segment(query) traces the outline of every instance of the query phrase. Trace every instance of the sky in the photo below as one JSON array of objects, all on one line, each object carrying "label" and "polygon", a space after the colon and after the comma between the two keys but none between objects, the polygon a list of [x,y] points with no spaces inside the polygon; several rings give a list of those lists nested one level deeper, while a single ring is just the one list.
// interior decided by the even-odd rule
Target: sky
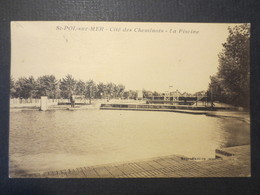
[{"label": "sky", "polygon": [[22,22],[18,21],[11,23],[11,75],[15,78],[33,76],[36,78],[40,76],[53,74],[58,79],[64,78],[67,74],[71,74],[75,79],[80,79],[86,81],[93,79],[96,83],[103,82],[112,82],[125,85],[126,89],[139,90],[144,89],[154,91],[163,92],[177,89],[181,92],[187,92],[192,93],[203,90],[207,90],[210,75],[214,75],[217,71],[218,63],[218,54],[223,49],[222,45],[226,40],[228,36],[228,26],[234,26],[237,24],[201,23],[173,23],[119,22],[41,22]]}]

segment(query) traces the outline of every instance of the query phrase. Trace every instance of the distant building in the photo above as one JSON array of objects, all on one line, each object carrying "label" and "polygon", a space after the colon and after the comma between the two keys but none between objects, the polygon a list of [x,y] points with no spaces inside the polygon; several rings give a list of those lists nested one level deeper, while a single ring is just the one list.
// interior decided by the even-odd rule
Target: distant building
[{"label": "distant building", "polygon": [[187,97],[192,97],[195,96],[189,93],[185,92],[180,96]]},{"label": "distant building", "polygon": [[174,90],[176,91],[170,92],[170,96],[173,97],[177,98],[181,96],[182,95],[178,90]]}]

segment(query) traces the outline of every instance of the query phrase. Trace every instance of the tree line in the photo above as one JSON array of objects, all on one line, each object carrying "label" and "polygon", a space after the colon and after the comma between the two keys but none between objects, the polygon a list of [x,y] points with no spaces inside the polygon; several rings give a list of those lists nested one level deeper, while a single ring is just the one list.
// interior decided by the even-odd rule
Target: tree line
[{"label": "tree line", "polygon": [[[97,85],[92,79],[85,82],[81,80],[77,80],[68,74],[64,79],[57,80],[54,75],[47,75],[41,76],[36,79],[32,76],[28,77],[21,77],[16,80],[11,76],[10,83],[10,94],[11,98],[22,98],[26,99],[33,98],[39,98],[42,96],[46,96],[50,99],[58,99],[62,98],[65,99],[69,99],[73,95],[84,95],[86,98],[99,99],[107,98],[112,99],[116,98],[131,99],[138,99],[138,90],[125,90],[125,86],[121,84],[116,84],[111,82],[107,83],[99,82]],[[162,96],[166,94],[160,93],[156,91],[152,91],[143,89],[142,92],[143,98],[148,98],[154,96]],[[200,96],[205,93],[202,91],[194,94],[185,93],[179,95],[197,96],[196,95]]]},{"label": "tree line", "polygon": [[208,94],[212,97],[214,101],[219,101],[225,103],[231,104],[237,106],[241,106],[245,108],[249,108],[249,86],[250,78],[249,80],[250,72],[250,67],[249,63],[250,55],[249,53],[250,49],[249,43],[250,39],[250,24],[241,24],[243,25],[238,25],[232,28],[230,27],[228,28],[229,34],[227,40],[223,45],[222,53],[221,51],[218,56],[219,62],[218,70],[217,74],[210,77],[210,82],[208,90]]},{"label": "tree line", "polygon": [[32,98],[39,98],[42,96],[48,96],[48,98],[56,99],[63,98],[65,99],[70,98],[71,95],[83,95],[87,98],[93,98],[97,99],[106,98],[128,98],[133,99],[137,97],[137,91],[130,90],[125,92],[125,86],[121,84],[116,84],[111,82],[104,84],[106,83],[101,82],[97,84],[92,80],[85,82],[81,80],[77,80],[68,74],[64,79],[57,80],[54,75],[47,75],[41,76],[36,79],[32,76],[28,77],[21,77],[15,80],[12,76],[10,82],[10,94],[11,98],[25,98],[23,99]]}]

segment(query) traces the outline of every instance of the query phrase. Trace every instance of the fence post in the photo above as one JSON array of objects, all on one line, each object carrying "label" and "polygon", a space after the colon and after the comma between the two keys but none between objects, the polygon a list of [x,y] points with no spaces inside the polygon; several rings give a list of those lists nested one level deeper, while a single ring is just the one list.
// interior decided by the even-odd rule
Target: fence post
[{"label": "fence post", "polygon": [[41,96],[41,104],[40,111],[46,111],[48,107],[47,104],[48,104],[48,100],[47,96]]}]

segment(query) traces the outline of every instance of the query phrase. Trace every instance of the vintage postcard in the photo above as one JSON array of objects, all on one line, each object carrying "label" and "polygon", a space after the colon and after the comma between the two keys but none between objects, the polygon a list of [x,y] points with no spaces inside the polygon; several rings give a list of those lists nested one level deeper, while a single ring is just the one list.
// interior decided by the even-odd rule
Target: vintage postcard
[{"label": "vintage postcard", "polygon": [[251,177],[249,88],[250,78],[250,24],[244,23],[164,23],[130,22],[91,22],[59,21],[12,21],[11,27],[10,124],[9,147],[9,177],[14,178],[155,178],[214,177]]}]

